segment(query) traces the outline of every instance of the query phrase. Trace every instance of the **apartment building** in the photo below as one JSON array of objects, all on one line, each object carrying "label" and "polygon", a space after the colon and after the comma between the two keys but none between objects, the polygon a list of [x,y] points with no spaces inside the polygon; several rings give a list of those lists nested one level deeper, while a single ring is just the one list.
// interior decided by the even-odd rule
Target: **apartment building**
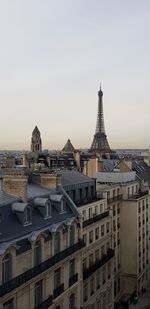
[{"label": "apartment building", "polygon": [[114,251],[114,270],[113,268],[114,276],[114,301],[116,301],[120,298],[121,294],[121,285],[120,281],[121,269],[121,219],[120,217],[122,200],[122,194],[121,187],[118,185],[109,185],[103,184],[105,185],[97,185],[98,195],[105,198],[106,199],[107,207],[109,211],[111,218],[112,239],[112,247]]},{"label": "apartment building", "polygon": [[139,293],[146,286],[148,282],[150,277],[149,272],[149,250],[150,246],[149,241],[149,226],[150,216],[149,211],[150,207],[149,202],[149,192],[146,188],[141,191],[139,183],[136,182],[122,187],[123,197],[123,201],[121,209],[121,235],[122,245],[121,249],[122,279],[122,287],[124,292],[127,293],[133,292],[135,291]]},{"label": "apartment building", "polygon": [[114,297],[116,301],[124,295],[131,295],[135,292],[141,292],[142,288],[146,286],[149,280],[149,211],[150,207],[149,202],[149,192],[148,187],[144,187],[142,183],[137,180],[135,171],[130,170],[123,162],[123,170],[121,167],[110,172],[101,172],[97,173],[97,190],[99,196],[107,198],[107,202],[109,210],[112,214],[113,242],[113,248],[115,253],[114,262]]},{"label": "apartment building", "polygon": [[113,274],[114,270],[114,263],[113,259],[114,253],[112,249],[112,233],[111,218],[109,210],[107,206],[107,200],[103,198],[98,199],[96,193],[95,180],[74,171],[62,171],[62,184],[69,196],[73,199],[79,210],[83,220],[82,229],[83,240],[86,245],[83,249],[83,308],[96,309],[109,309],[113,308],[114,300],[113,294],[114,286],[114,278]]},{"label": "apartment building", "polygon": [[84,246],[82,239],[81,224],[82,224],[78,210],[67,194],[61,192],[60,176],[54,173],[45,175],[40,173],[33,178],[34,182],[28,183],[27,176],[12,171],[9,175],[5,175],[1,184],[0,197],[0,298],[0,309],[17,309],[34,308],[39,309],[44,308],[61,309],[65,308],[74,309],[80,309],[82,305],[82,250]]}]

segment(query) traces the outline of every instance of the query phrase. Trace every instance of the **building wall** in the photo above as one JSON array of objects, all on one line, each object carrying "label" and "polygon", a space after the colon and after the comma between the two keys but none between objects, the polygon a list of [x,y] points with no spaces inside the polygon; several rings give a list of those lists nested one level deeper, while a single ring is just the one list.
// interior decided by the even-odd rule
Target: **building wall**
[{"label": "building wall", "polygon": [[[103,262],[101,266],[94,269],[94,267],[99,261],[103,261],[104,257],[108,257],[109,251],[112,247],[112,242],[111,238],[112,234],[111,225],[111,218],[108,211],[107,204],[105,199],[100,200],[80,207],[80,211],[83,217],[83,239],[87,246],[83,249],[83,308],[98,308],[109,309],[113,308],[113,272],[114,266],[113,261],[113,257],[109,258],[104,264]],[[99,218],[98,220],[95,218]],[[84,276],[85,272],[86,276]],[[95,220],[95,222],[92,221]]]},{"label": "building wall", "polygon": [[[13,305],[15,309],[35,308],[35,286],[38,282],[42,281],[42,301],[44,301],[50,296],[48,295],[53,295],[54,287],[54,273],[59,267],[61,270],[61,284],[64,283],[64,291],[57,297],[53,300],[53,304],[49,308],[56,308],[58,305],[60,309],[65,308],[69,308],[69,299],[72,294],[76,295],[75,296],[75,304],[76,308],[80,309],[82,302],[82,250],[77,250],[76,252],[68,254],[66,257],[57,262],[52,266],[43,272],[39,272],[39,275],[35,276],[30,280],[8,293],[1,297],[0,304],[0,309],[2,309],[4,304],[13,299]],[[23,253],[16,255],[17,248],[10,246],[4,253],[0,258],[0,272],[1,276],[0,280],[2,284],[2,269],[3,259],[7,253],[11,254],[12,258],[12,277],[14,278],[28,270],[32,269],[34,266],[34,254],[35,240],[33,240],[31,245],[31,249]],[[55,232],[52,236],[52,238],[47,241],[44,239],[44,235],[43,233],[39,235],[37,240],[41,242],[41,262],[43,262],[54,255],[54,248],[55,242],[54,238]],[[60,227],[59,232],[61,236],[61,251],[69,247],[69,230],[64,232],[64,230]],[[75,259],[75,274],[79,274],[77,279],[70,287],[69,282],[69,273],[70,261]],[[77,243],[78,241],[78,225],[74,224],[75,228],[75,238],[74,242]]]}]

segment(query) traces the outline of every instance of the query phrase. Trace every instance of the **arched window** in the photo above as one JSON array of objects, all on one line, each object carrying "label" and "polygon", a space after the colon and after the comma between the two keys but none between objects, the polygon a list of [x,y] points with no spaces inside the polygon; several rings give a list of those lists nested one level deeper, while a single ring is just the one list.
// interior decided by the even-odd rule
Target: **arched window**
[{"label": "arched window", "polygon": [[58,254],[56,253],[60,252],[60,232],[56,232],[54,238],[54,254]]},{"label": "arched window", "polygon": [[34,266],[35,266],[41,263],[41,243],[38,239],[38,241],[36,241],[34,249]]},{"label": "arched window", "polygon": [[75,309],[75,294],[71,294],[71,295],[69,299],[69,309]]},{"label": "arched window", "polygon": [[28,224],[31,223],[31,212],[30,207],[26,207],[25,211],[24,212],[24,224]]},{"label": "arched window", "polygon": [[69,244],[70,246],[74,244],[75,242],[75,226],[73,225],[70,226],[69,237]]},{"label": "arched window", "polygon": [[12,258],[11,254],[8,254],[4,256],[2,263],[2,279],[3,283],[4,283],[10,280],[11,278],[12,280]]}]

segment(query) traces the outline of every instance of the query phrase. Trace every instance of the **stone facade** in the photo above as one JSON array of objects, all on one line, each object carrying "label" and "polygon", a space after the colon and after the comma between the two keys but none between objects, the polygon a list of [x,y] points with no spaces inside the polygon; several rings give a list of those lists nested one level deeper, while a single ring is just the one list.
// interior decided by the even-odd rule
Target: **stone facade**
[{"label": "stone facade", "polygon": [[42,144],[41,135],[39,129],[36,127],[38,126],[36,126],[33,131],[32,133],[31,144],[31,152],[38,153],[38,152],[42,152]]}]

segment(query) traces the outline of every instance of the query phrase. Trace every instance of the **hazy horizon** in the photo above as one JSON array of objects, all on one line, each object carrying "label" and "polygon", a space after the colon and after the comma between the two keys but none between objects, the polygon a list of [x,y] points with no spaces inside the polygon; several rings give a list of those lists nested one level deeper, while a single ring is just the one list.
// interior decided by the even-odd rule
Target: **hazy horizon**
[{"label": "hazy horizon", "polygon": [[147,149],[150,144],[149,140],[150,124],[149,118],[150,112],[150,72],[149,68],[150,64],[149,58],[150,50],[149,34],[150,20],[150,2],[135,0],[131,1],[109,0],[104,1],[94,0],[78,0],[74,1],[66,0],[46,0],[42,2],[38,0],[14,1],[1,1],[0,22],[1,45],[0,56],[1,69],[0,74],[1,85],[0,89],[1,111],[1,122],[0,149],[7,150],[19,149],[30,150],[31,134],[36,124],[41,132],[43,149],[62,149],[69,137],[75,148],[90,148],[95,131],[98,99],[97,94],[100,82],[102,83],[105,126],[106,132],[111,149]]}]

